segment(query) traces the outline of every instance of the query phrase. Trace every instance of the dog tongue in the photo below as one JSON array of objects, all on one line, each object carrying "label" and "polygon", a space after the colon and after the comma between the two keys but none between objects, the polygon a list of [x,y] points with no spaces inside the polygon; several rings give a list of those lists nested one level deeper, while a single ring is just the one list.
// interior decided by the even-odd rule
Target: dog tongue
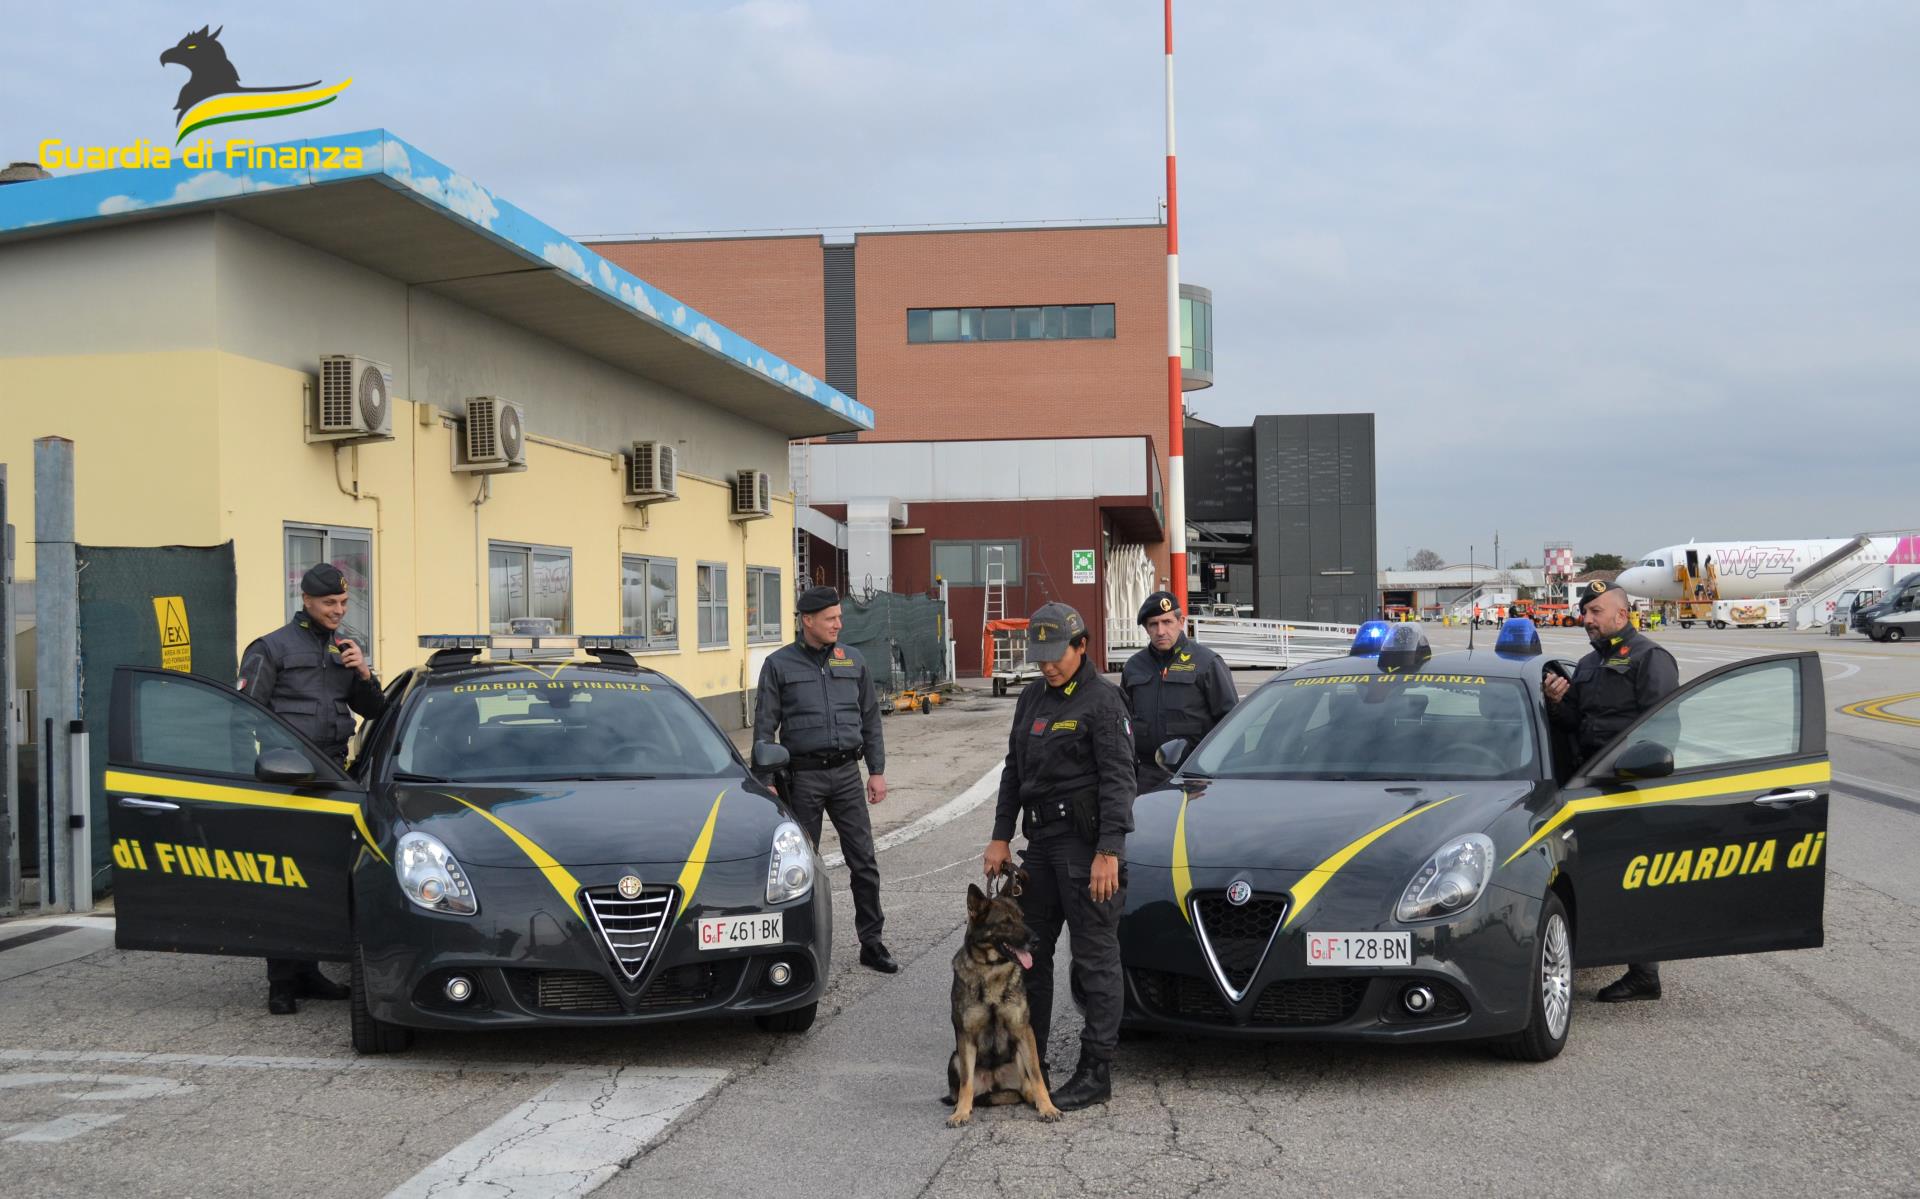
[{"label": "dog tongue", "polygon": [[1015,949],[1012,952],[1024,971],[1032,968],[1032,958],[1030,953],[1025,950]]}]

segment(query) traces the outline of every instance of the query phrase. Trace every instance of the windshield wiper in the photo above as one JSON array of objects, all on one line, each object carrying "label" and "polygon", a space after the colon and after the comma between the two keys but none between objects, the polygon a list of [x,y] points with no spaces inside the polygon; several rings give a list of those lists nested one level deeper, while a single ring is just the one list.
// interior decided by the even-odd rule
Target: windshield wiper
[{"label": "windshield wiper", "polygon": [[653,780],[660,776],[651,774],[615,772],[601,772],[569,775],[551,775],[539,780],[545,782],[580,781],[639,780]]},{"label": "windshield wiper", "polygon": [[446,783],[452,780],[435,775],[402,771],[395,771],[392,776],[395,781],[406,782],[439,783]]}]

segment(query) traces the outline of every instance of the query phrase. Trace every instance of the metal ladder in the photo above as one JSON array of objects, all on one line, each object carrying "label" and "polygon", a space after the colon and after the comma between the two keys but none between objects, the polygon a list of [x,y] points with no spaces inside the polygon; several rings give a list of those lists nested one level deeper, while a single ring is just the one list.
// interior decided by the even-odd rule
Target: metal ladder
[{"label": "metal ladder", "polygon": [[1005,619],[1006,611],[1006,577],[1005,550],[1002,545],[985,546],[983,614],[983,629],[987,622]]}]

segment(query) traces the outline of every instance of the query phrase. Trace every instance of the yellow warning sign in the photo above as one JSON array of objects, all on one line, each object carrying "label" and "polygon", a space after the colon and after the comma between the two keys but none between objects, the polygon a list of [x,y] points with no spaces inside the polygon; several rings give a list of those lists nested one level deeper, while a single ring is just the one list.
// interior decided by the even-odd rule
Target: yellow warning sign
[{"label": "yellow warning sign", "polygon": [[179,596],[153,597],[154,610],[161,646],[161,664],[164,669],[191,672],[190,643],[190,632],[184,598]]}]

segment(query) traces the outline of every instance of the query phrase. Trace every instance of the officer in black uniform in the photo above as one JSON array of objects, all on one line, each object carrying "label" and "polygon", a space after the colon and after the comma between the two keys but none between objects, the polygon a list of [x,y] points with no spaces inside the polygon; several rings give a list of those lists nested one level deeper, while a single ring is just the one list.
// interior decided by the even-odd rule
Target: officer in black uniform
[{"label": "officer in black uniform", "polygon": [[1087,634],[1082,616],[1067,604],[1046,603],[1029,619],[1026,656],[1040,665],[1044,678],[1029,685],[1017,700],[992,834],[982,862],[990,879],[1007,869],[1016,815],[1023,815],[1027,844],[1022,861],[1029,878],[1019,900],[1032,938],[1032,967],[1025,973],[1032,1030],[1044,1060],[1053,1004],[1053,953],[1063,921],[1069,930],[1073,980],[1087,1010],[1078,1063],[1070,1080],[1050,1096],[1063,1111],[1108,1101],[1123,1002],[1123,981],[1117,930],[1125,895],[1124,851],[1136,792],[1132,733],[1124,698],[1086,656]]},{"label": "officer in black uniform", "polygon": [[1185,739],[1191,748],[1226,716],[1239,699],[1230,671],[1216,653],[1186,637],[1185,616],[1171,592],[1158,591],[1147,597],[1138,614],[1138,623],[1146,629],[1151,643],[1131,656],[1123,668],[1120,685],[1131,714],[1136,752],[1137,791],[1143,794],[1163,786],[1171,775],[1156,760],[1157,751],[1169,739]]},{"label": "officer in black uniform", "polygon": [[[785,799],[816,845],[822,832],[823,814],[831,816],[850,873],[862,964],[882,973],[895,973],[900,968],[881,939],[884,925],[877,858],[867,806],[880,804],[887,795],[884,742],[878,699],[867,667],[858,651],[836,644],[842,625],[841,598],[833,588],[821,586],[804,591],[797,605],[801,630],[795,640],[766,657],[760,674],[754,717],[755,742],[779,741],[792,754]],[[869,775],[863,790],[858,762],[864,758]]]},{"label": "officer in black uniform", "polygon": [[[349,604],[343,572],[324,561],[308,570],[301,579],[302,612],[279,629],[250,643],[243,656],[236,687],[275,713],[344,767],[354,729],[354,712],[372,720],[384,707],[384,694],[360,647],[338,631]],[[299,997],[338,1000],[348,998],[348,987],[325,978],[316,962],[268,958],[269,1009],[273,1014],[293,1014]]]},{"label": "officer in black uniform", "polygon": [[[1581,622],[1594,648],[1578,663],[1571,682],[1549,673],[1542,682],[1552,725],[1572,736],[1579,759],[1586,761],[1679,685],[1677,663],[1668,651],[1632,627],[1627,595],[1612,584],[1597,580],[1582,590],[1579,602]],[[1631,963],[1625,976],[1597,992],[1599,1001],[1656,1000],[1662,996],[1657,962]]]}]

